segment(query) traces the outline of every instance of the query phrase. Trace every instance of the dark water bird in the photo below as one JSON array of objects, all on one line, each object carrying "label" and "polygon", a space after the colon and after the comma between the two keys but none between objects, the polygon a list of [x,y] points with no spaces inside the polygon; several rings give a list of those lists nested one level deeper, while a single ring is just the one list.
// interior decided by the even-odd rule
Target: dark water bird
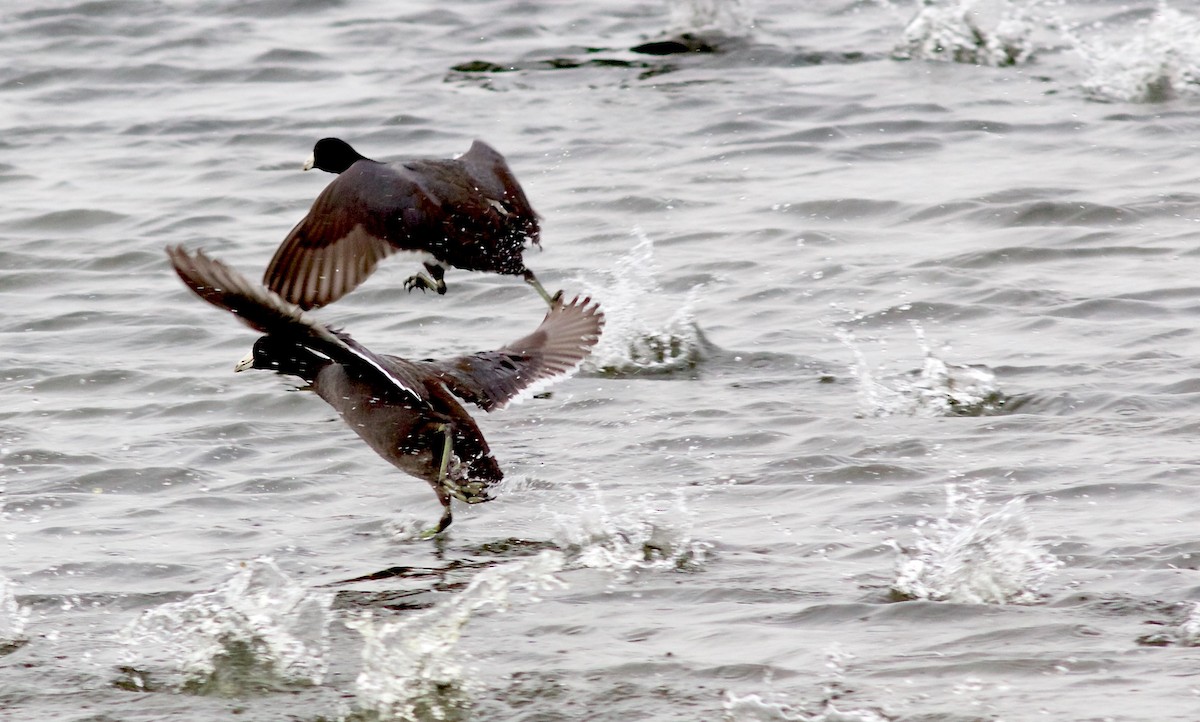
[{"label": "dark water bird", "polygon": [[498,349],[442,360],[413,361],[371,352],[345,333],[327,328],[292,304],[222,263],[199,252],[192,254],[180,247],[167,247],[169,259],[185,284],[205,301],[229,311],[253,329],[265,333],[236,369],[264,369],[299,377],[338,412],[346,423],[378,454],[401,470],[429,482],[445,510],[434,534],[451,524],[451,497],[470,504],[490,500],[489,489],[504,477],[480,430],[458,399],[476,404],[487,411],[497,410],[535,383],[569,372],[591,352],[605,321],[602,312],[588,298],[554,302],[540,325],[531,334]]},{"label": "dark water bird", "polygon": [[522,259],[526,244],[541,245],[538,217],[501,153],[477,139],[466,153],[455,159],[416,159],[386,164],[366,158],[341,139],[325,138],[316,143],[305,170],[315,167],[338,175],[315,200],[308,214],[290,232],[275,253],[264,274],[264,284],[285,299],[307,310],[332,303],[362,283],[383,258],[400,251],[420,252],[427,273],[417,273],[405,281],[405,288],[446,292],[444,274],[447,267],[522,276],[552,306],[552,299]]}]

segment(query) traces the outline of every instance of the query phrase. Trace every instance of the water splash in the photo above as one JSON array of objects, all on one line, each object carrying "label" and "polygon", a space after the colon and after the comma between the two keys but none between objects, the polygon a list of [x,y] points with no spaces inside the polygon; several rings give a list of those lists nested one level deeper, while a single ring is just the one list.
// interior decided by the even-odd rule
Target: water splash
[{"label": "water splash", "polygon": [[1161,102],[1185,95],[1200,95],[1200,19],[1180,12],[1162,3],[1153,17],[1134,23],[1134,37],[1122,43],[1114,44],[1099,38],[1083,39],[1076,28],[1064,31],[1089,66],[1089,74],[1081,85],[1086,95],[1095,100],[1148,103]]},{"label": "water splash", "polygon": [[922,327],[913,321],[912,327],[925,357],[921,369],[885,381],[876,377],[852,334],[839,330],[838,337],[853,353],[855,361],[851,369],[859,384],[865,415],[879,417],[902,415],[931,417],[948,416],[978,416],[998,413],[1009,400],[999,389],[994,374],[985,367],[949,364],[935,354],[927,342]]},{"label": "water splash", "polygon": [[522,589],[534,602],[538,592],[566,586],[553,575],[563,567],[562,553],[544,550],[536,557],[499,566],[479,573],[462,592],[424,612],[398,621],[377,622],[369,612],[345,623],[360,633],[364,640],[362,670],[357,679],[357,709],[351,719],[416,720],[461,720],[467,718],[473,691],[455,649],[463,628],[476,612],[486,607],[507,608],[510,592]]},{"label": "water splash", "polygon": [[915,527],[916,540],[910,549],[891,542],[898,552],[897,577],[891,588],[896,598],[955,602],[959,603],[1026,604],[1036,602],[1042,585],[1062,563],[1034,539],[1022,499],[1012,499],[997,510],[986,514],[982,482],[978,482],[963,493],[954,485],[946,485],[946,515],[932,522],[924,521]]},{"label": "water splash", "polygon": [[716,31],[731,35],[743,35],[753,28],[753,17],[747,0],[670,0],[670,27],[668,32],[703,32]]},{"label": "water splash", "polygon": [[[212,591],[196,594],[185,600],[148,610],[121,632],[121,641],[133,648],[127,656],[128,663],[142,668],[148,663],[168,667],[168,675],[180,677],[172,684],[192,693],[232,697],[251,690],[273,688],[287,682],[321,683],[328,666],[328,630],[333,593],[312,592],[285,576],[270,558],[263,557],[244,565],[231,579]],[[149,675],[130,674],[134,684]]]},{"label": "water splash", "polygon": [[600,300],[606,317],[605,331],[584,364],[585,369],[613,375],[669,373],[690,370],[700,362],[702,355],[702,340],[692,312],[701,287],[694,287],[682,304],[664,321],[652,321],[642,315],[646,309],[663,307],[651,240],[638,228],[633,232],[638,242],[630,252],[618,260],[614,269],[606,274],[607,278],[598,285],[586,279],[578,279],[593,297]]},{"label": "water splash", "polygon": [[622,575],[637,570],[692,570],[700,568],[706,560],[712,544],[692,538],[694,514],[687,508],[682,491],[677,491],[668,504],[647,494],[635,501],[627,498],[624,512],[614,513],[609,511],[597,486],[592,485],[593,502],[589,504],[583,500],[571,506],[577,512],[567,515],[551,511],[556,523],[556,544],[570,554],[572,565],[611,571]]},{"label": "water splash", "polygon": [[1195,647],[1200,645],[1200,602],[1193,602],[1191,608],[1187,617],[1179,627],[1177,631],[1178,643],[1182,646]]},{"label": "water splash", "polygon": [[1017,65],[1029,61],[1034,54],[1033,32],[1034,26],[1028,17],[1028,8],[1005,1],[999,18],[985,24],[985,19],[973,0],[922,0],[918,12],[904,29],[902,41],[893,50],[892,57],[903,60],[914,59],[953,62],[999,67]]},{"label": "water splash", "polygon": [[0,655],[5,654],[21,646],[27,641],[23,635],[25,627],[30,616],[31,610],[20,605],[16,598],[14,589],[15,585],[6,577],[0,573]]}]

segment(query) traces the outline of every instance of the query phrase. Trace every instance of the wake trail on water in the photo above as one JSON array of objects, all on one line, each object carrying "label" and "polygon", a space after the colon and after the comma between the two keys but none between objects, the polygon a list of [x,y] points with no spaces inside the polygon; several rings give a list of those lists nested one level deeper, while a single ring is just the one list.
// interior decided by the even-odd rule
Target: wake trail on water
[{"label": "wake trail on water", "polygon": [[540,555],[480,571],[463,590],[423,612],[390,619],[375,611],[342,616],[331,611],[335,593],[309,590],[283,573],[269,557],[249,562],[218,588],[148,610],[124,629],[119,638],[128,648],[116,687],[133,691],[167,691],[232,698],[272,692],[296,685],[320,685],[330,665],[329,627],[336,618],[362,637],[362,666],[355,683],[353,707],[341,718],[351,720],[464,719],[482,685],[475,682],[457,645],[466,624],[486,608],[506,609],[512,592],[522,591],[532,603],[540,592],[567,586],[553,575],[564,567],[562,553],[545,550]]}]

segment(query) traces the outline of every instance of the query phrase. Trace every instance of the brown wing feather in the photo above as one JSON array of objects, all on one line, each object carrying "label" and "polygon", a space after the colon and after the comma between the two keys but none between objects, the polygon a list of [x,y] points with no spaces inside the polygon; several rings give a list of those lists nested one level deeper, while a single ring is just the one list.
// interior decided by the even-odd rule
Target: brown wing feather
[{"label": "brown wing feather", "polygon": [[331,330],[273,292],[251,281],[239,272],[199,251],[192,255],[179,245],[165,249],[174,268],[187,287],[202,299],[217,307],[230,311],[245,324],[260,332],[288,337],[341,363],[348,364],[409,396],[414,403],[423,404],[422,385],[404,378],[375,355],[345,334]]},{"label": "brown wing feather", "polygon": [[515,274],[526,271],[521,255],[526,241],[538,243],[540,231],[537,216],[503,156],[479,140],[457,160],[421,159],[387,165],[362,159],[334,179],[315,200],[307,216],[295,226],[277,250],[264,275],[264,285],[306,310],[331,303],[363,283],[382,259],[401,249],[427,251],[440,261],[457,268]]},{"label": "brown wing feather", "polygon": [[475,140],[469,150],[459,160],[484,193],[503,202],[513,217],[509,222],[513,227],[518,227],[534,245],[540,245],[540,228],[538,217],[517,179],[502,154],[483,141]]},{"label": "brown wing feather", "polygon": [[277,250],[264,273],[263,283],[285,299],[306,309],[327,305],[353,290],[372,273],[379,261],[398,250],[389,240],[388,224],[398,209],[379,201],[392,199],[412,192],[411,183],[399,189],[380,188],[377,164],[360,162],[333,180],[318,197],[307,215],[291,231]]},{"label": "brown wing feather", "polygon": [[438,361],[413,362],[425,372],[433,375],[456,395],[489,411],[499,409],[533,384],[571,371],[586,357],[597,342],[604,323],[604,317],[598,306],[588,298],[576,298],[566,305],[559,299],[534,332],[499,349]]}]

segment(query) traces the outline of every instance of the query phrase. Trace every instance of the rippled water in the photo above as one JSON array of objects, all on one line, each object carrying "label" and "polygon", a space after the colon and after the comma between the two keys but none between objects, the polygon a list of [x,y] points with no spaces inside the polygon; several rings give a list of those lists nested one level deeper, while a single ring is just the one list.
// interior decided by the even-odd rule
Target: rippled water
[{"label": "rippled water", "polygon": [[[180,4],[105,0],[6,4],[0,73],[0,287],[3,291],[0,441],[0,720],[408,719],[545,720],[1195,720],[1200,706],[1200,541],[1194,538],[1200,393],[1200,192],[1193,154],[1200,125],[1200,9],[1189,3],[1074,1],[541,3],[488,0],[458,4],[266,0]],[[372,157],[450,156],[481,137],[505,153],[543,220],[544,250],[527,258],[547,287],[595,294],[610,317],[605,338],[580,374],[480,422],[507,476],[495,502],[462,508],[444,539],[419,540],[440,510],[428,488],[377,459],[318,399],[270,373],[231,373],[255,335],[191,296],[168,269],[162,247],[184,243],[255,275],[330,176],[298,170],[314,140],[341,135]],[[446,297],[404,295],[401,282],[416,269],[394,258],[359,290],[318,315],[381,352],[431,357],[495,347],[534,328],[545,306],[520,280],[451,270]]]}]

